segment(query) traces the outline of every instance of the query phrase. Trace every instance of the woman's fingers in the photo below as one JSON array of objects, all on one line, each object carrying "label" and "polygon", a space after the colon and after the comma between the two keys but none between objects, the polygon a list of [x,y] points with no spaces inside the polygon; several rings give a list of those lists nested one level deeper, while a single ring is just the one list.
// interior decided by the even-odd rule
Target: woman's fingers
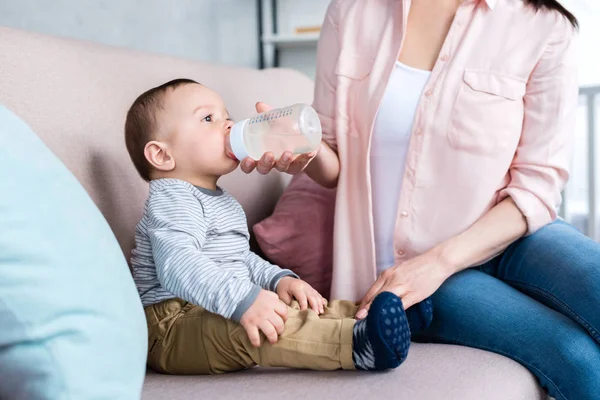
[{"label": "woman's fingers", "polygon": [[356,314],[356,319],[361,320],[367,317],[370,307],[371,303],[370,301],[363,304],[362,303],[360,307]]},{"label": "woman's fingers", "polygon": [[297,174],[303,171],[310,161],[315,157],[316,153],[315,152],[312,152],[299,155],[292,161],[287,171],[288,173],[293,174]]},{"label": "woman's fingers", "polygon": [[265,175],[269,173],[273,167],[275,163],[275,160],[272,152],[266,152],[261,158],[256,168],[259,173],[263,175]]},{"label": "woman's fingers", "polygon": [[402,303],[406,311],[408,309],[419,302],[423,299],[419,299],[417,295],[413,292],[410,292],[403,296],[399,296],[401,297]]},{"label": "woman's fingers", "polygon": [[[392,293],[400,297],[402,301],[405,308],[408,308],[407,304],[413,305],[420,301],[419,299],[415,297],[414,293],[408,292],[404,286],[396,285],[392,286],[389,284],[384,284],[374,295],[367,300],[365,299],[363,303],[359,308],[357,315],[357,319],[363,319],[367,314],[371,304],[376,296],[383,292],[387,291]],[[361,310],[365,310],[367,313],[361,313]]]},{"label": "woman's fingers", "polygon": [[307,165],[314,157],[316,153],[314,152],[299,155],[294,157],[292,153],[286,150],[278,160],[276,160],[272,152],[266,152],[258,162],[250,158],[245,158],[241,163],[241,169],[244,173],[248,174],[252,172],[256,169],[260,174],[265,175],[269,173],[274,168],[281,172],[286,172],[290,174],[297,174],[303,171]]},{"label": "woman's fingers", "polygon": [[261,113],[269,111],[273,109],[274,108],[262,102],[258,102],[255,104],[255,108],[258,113]]},{"label": "woman's fingers", "polygon": [[370,305],[373,300],[383,287],[385,282],[384,278],[381,275],[363,298],[356,314],[356,319],[364,319],[367,315]]},{"label": "woman's fingers", "polygon": [[285,151],[275,165],[275,167],[278,171],[283,172],[287,172],[293,160],[293,156],[291,152]]},{"label": "woman's fingers", "polygon": [[244,159],[241,163],[241,169],[244,173],[249,174],[254,171],[257,165],[256,161],[248,157]]}]

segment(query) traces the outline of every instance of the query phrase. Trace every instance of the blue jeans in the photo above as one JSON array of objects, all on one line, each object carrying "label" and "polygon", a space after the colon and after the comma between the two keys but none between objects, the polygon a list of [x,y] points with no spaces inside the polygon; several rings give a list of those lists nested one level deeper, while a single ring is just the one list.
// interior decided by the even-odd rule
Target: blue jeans
[{"label": "blue jeans", "polygon": [[514,243],[502,254],[481,266],[465,270],[449,278],[432,297],[434,313],[433,322],[426,331],[412,336],[414,341],[458,344],[490,351],[512,358],[530,370],[552,397],[558,400],[600,399],[600,245],[582,234],[565,222],[557,221]]}]

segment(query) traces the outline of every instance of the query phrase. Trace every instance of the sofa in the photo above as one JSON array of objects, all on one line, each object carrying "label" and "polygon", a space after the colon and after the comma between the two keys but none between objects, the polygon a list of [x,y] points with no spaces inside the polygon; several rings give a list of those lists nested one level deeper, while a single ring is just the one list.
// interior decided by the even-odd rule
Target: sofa
[{"label": "sofa", "polygon": [[[296,71],[284,69],[257,70],[209,64],[48,36],[0,27],[0,103],[25,120],[82,184],[108,222],[125,255],[132,251],[134,227],[141,215],[148,185],[140,179],[130,162],[124,145],[123,126],[127,108],[140,92],[178,76],[194,79],[221,93],[234,119],[245,117],[254,113],[254,103],[259,100],[277,107],[300,102],[310,103],[312,98],[312,81]],[[496,354],[459,346],[414,343],[406,363],[396,370],[382,373],[296,371],[292,370],[256,368],[244,372],[218,376],[167,376],[148,371],[142,394],[144,400],[208,398],[241,400],[253,398],[374,399],[479,399],[525,400],[544,399],[546,395],[533,376],[520,364]],[[252,225],[268,216],[288,183],[290,177],[274,172],[266,176],[255,174],[247,176],[237,170],[219,183],[239,200],[248,215],[248,223]]]}]

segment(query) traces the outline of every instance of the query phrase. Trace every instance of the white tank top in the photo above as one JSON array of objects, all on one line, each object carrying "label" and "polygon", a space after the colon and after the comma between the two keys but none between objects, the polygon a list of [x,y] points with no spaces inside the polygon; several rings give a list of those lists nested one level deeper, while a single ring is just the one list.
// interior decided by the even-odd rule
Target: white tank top
[{"label": "white tank top", "polygon": [[398,207],[398,203],[415,113],[423,90],[431,72],[409,67],[397,61],[391,75],[376,117],[371,144],[370,158],[376,259],[377,271],[379,273],[395,265],[394,242],[394,234]]}]

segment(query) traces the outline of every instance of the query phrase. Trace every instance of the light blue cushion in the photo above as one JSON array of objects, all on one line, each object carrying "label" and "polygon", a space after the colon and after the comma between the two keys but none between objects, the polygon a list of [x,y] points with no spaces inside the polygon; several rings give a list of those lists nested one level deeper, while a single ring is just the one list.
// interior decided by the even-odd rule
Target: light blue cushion
[{"label": "light blue cushion", "polygon": [[123,399],[130,400],[139,398],[144,377],[147,346],[147,334],[142,307],[122,252],[106,221],[80,184],[25,123],[5,108],[0,105],[0,399],[44,399]]}]

